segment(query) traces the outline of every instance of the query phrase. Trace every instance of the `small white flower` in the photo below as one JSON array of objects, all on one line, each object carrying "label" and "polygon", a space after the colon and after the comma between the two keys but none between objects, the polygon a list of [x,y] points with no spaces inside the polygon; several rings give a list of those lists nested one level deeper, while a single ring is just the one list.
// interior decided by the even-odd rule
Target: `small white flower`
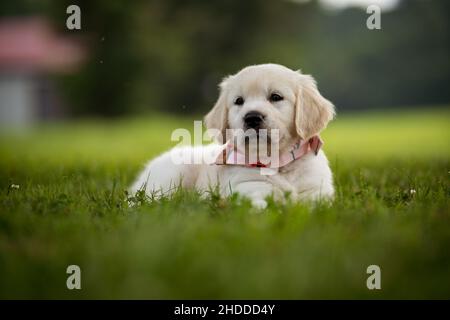
[{"label": "small white flower", "polygon": [[411,196],[412,195],[416,194],[416,190],[415,189],[411,189],[410,192]]},{"label": "small white flower", "polygon": [[19,189],[20,187],[20,185],[12,184],[10,186],[11,189]]}]

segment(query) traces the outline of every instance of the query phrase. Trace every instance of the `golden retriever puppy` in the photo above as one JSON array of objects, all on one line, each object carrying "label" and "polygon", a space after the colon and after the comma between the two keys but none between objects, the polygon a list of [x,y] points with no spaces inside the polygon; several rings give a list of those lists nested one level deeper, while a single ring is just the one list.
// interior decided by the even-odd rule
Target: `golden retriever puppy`
[{"label": "golden retriever puppy", "polygon": [[203,146],[176,147],[149,162],[130,188],[131,194],[143,189],[149,195],[158,196],[171,193],[179,186],[205,191],[218,188],[222,196],[228,196],[235,192],[250,199],[253,205],[260,208],[267,207],[266,197],[272,196],[277,200],[282,201],[287,193],[294,201],[305,201],[323,199],[332,199],[334,192],[332,175],[326,156],[320,148],[322,144],[319,134],[333,117],[335,113],[333,104],[320,94],[312,77],[276,64],[264,64],[246,67],[234,75],[226,77],[220,85],[220,95],[215,105],[204,119],[205,126],[216,139],[215,143]]}]

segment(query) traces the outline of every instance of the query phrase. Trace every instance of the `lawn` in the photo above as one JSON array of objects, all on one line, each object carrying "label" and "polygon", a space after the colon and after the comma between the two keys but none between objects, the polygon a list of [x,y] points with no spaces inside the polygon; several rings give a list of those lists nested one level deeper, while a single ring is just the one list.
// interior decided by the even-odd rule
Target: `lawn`
[{"label": "lawn", "polygon": [[[91,120],[62,123],[32,128],[27,132],[0,134],[0,298],[136,298],[140,299],[193,298],[270,298],[274,299],[337,298],[450,298],[450,151],[449,108],[431,108],[426,111],[390,111],[353,115],[340,115],[324,133],[325,146],[335,177],[337,197],[333,205],[279,204],[269,200],[269,208],[263,211],[253,210],[247,201],[238,197],[222,200],[213,193],[204,201],[194,192],[182,189],[170,199],[129,207],[124,192],[145,160],[177,143],[169,141],[172,130],[179,127],[193,128],[192,120],[160,116],[111,121]],[[68,290],[66,268],[73,263],[81,267],[81,290]],[[366,268],[373,263],[381,267],[381,290],[368,290]]]}]

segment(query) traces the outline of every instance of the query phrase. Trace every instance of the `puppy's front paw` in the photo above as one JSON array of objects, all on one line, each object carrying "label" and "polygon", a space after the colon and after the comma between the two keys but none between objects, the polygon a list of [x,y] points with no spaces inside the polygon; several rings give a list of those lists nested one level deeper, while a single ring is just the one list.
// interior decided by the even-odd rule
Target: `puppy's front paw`
[{"label": "puppy's front paw", "polygon": [[252,204],[255,208],[260,209],[265,209],[267,206],[267,202],[265,200],[261,199],[252,199]]}]

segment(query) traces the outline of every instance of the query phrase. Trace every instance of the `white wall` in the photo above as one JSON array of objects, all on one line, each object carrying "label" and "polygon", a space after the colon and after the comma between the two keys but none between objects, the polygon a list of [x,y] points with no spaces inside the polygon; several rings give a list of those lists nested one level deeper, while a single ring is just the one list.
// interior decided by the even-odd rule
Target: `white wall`
[{"label": "white wall", "polygon": [[0,129],[22,129],[28,126],[35,121],[37,116],[35,84],[32,76],[25,74],[0,74]]}]

